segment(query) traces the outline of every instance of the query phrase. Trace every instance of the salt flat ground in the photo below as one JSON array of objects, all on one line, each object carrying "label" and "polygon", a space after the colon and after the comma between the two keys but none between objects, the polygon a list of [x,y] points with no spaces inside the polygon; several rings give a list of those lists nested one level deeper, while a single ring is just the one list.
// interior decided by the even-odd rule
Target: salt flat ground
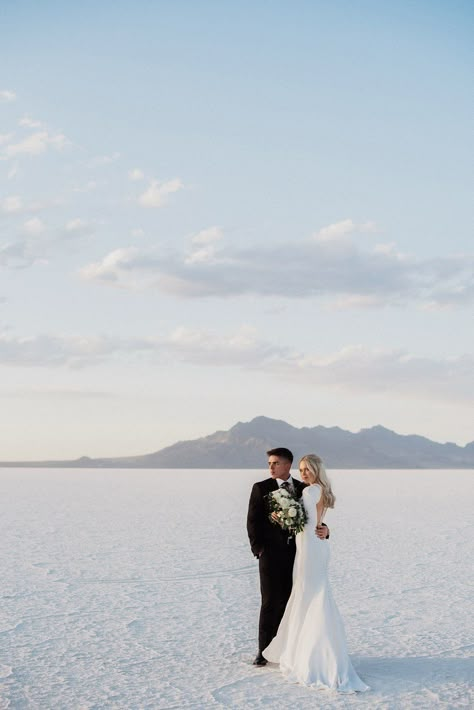
[{"label": "salt flat ground", "polygon": [[255,668],[250,664],[255,652],[259,596],[257,563],[250,554],[244,526],[251,483],[267,476],[265,471],[137,471],[4,469],[0,471],[0,708],[45,710],[258,708],[465,708],[474,706],[472,686],[474,645],[471,615],[473,540],[472,515],[473,471],[331,471],[338,507],[326,517],[331,529],[331,577],[334,593],[344,619],[353,663],[372,691],[348,696],[286,684],[275,667]]}]

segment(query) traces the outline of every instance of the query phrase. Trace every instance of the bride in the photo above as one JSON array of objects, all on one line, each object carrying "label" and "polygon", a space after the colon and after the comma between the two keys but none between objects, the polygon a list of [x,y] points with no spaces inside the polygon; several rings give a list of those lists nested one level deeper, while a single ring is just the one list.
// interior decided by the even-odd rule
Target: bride
[{"label": "bride", "polygon": [[365,691],[369,688],[356,674],[348,654],[343,623],[332,594],[328,578],[329,544],[327,540],[320,540],[315,533],[315,528],[321,524],[326,509],[334,507],[335,498],[322,461],[318,456],[309,453],[300,460],[299,469],[303,482],[308,484],[303,493],[303,503],[309,517],[303,531],[296,536],[296,555],[293,572],[293,584],[292,591],[276,636],[263,652],[263,656],[270,662],[279,663],[281,671],[289,681],[301,683],[308,686],[333,689],[342,692]]}]

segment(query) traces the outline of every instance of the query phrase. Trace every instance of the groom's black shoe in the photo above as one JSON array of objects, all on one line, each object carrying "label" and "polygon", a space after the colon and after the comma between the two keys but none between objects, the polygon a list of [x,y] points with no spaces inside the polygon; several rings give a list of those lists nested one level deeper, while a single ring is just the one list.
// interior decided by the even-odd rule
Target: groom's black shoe
[{"label": "groom's black shoe", "polygon": [[263,656],[261,652],[258,652],[257,656],[256,657],[253,662],[253,665],[260,666],[265,666],[267,663],[267,661]]}]

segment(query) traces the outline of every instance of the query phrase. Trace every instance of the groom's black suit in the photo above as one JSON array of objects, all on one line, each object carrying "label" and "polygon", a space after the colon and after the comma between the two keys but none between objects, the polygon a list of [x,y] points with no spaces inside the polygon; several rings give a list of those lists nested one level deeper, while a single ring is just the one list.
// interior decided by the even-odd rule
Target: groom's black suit
[{"label": "groom's black suit", "polygon": [[[259,622],[259,652],[263,651],[276,634],[292,589],[292,573],[296,549],[294,537],[289,538],[288,534],[279,525],[271,523],[269,519],[270,513],[266,497],[271,492],[278,489],[278,483],[273,477],[263,481],[255,483],[252,489],[249,504],[247,520],[247,529],[252,552],[259,560],[260,586],[262,599]],[[294,496],[299,499],[306,484],[291,478],[294,490]]]}]

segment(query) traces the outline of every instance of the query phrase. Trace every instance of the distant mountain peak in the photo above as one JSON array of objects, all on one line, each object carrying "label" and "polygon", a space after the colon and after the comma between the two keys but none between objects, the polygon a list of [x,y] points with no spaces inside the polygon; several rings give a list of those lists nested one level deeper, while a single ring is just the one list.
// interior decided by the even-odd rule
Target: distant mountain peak
[{"label": "distant mountain peak", "polygon": [[386,432],[393,433],[395,433],[394,431],[385,427],[381,425],[374,425],[371,427],[369,427],[361,429],[361,431]]},{"label": "distant mountain peak", "polygon": [[258,415],[248,422],[243,422],[239,421],[233,428],[241,426],[246,426],[244,427],[253,426],[259,426],[263,425],[265,426],[269,425],[274,426],[281,426],[291,428],[295,428],[283,420],[271,418],[263,415]]},{"label": "distant mountain peak", "polygon": [[377,435],[403,436],[396,433],[396,432],[381,425],[374,425],[374,426],[361,429],[359,433],[362,434],[367,433],[371,433]]}]

